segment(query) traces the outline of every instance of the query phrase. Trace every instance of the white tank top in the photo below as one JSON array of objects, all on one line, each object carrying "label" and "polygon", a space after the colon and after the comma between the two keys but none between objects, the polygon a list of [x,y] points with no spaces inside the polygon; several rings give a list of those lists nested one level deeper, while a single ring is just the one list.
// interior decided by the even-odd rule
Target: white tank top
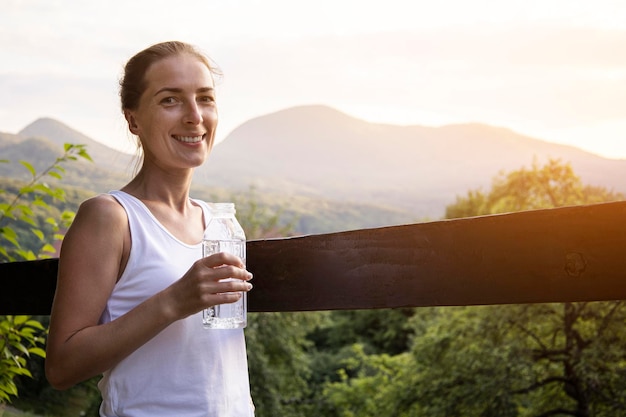
[{"label": "white tank top", "polygon": [[[110,370],[106,371],[98,385],[103,398],[99,414],[104,417],[252,417],[254,413],[250,393],[246,352],[243,329],[224,330],[204,329],[201,322],[201,312],[173,323]],[[201,244],[188,245],[177,239],[158,221],[141,201],[122,191],[110,192],[126,210],[131,236],[131,248],[127,266],[109,298],[100,321],[106,323],[115,320],[151,296],[167,287],[180,278],[201,255]],[[210,212],[206,202],[191,200],[203,209],[205,224],[210,220]]]}]

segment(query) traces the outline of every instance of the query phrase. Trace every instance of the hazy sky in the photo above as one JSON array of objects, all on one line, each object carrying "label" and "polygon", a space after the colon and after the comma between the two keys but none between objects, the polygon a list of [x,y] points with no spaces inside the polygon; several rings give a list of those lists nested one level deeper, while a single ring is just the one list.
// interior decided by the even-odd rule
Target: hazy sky
[{"label": "hazy sky", "polygon": [[611,158],[626,158],[626,0],[386,0],[382,1],[318,0],[311,2],[292,0],[106,0],[0,0],[0,131],[15,133],[39,117],[53,117],[113,148],[132,150],[119,109],[117,84],[122,66],[132,54],[154,43],[177,38],[197,45],[214,59],[225,75],[218,85],[220,120],[218,135],[221,139],[236,127],[251,118],[296,105],[325,104],[365,120],[398,124],[440,125],[449,123],[478,122],[501,126],[548,141],[567,143]]}]

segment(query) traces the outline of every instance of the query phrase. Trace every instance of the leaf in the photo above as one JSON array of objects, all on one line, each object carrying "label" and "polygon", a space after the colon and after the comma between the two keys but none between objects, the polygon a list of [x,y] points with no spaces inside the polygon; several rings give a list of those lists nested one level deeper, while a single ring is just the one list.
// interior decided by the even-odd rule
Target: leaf
[{"label": "leaf", "polygon": [[[24,324],[27,326],[29,326],[40,330],[45,331],[45,327],[38,321],[34,320],[29,320]],[[27,317],[29,317],[28,315]]]},{"label": "leaf", "polygon": [[31,355],[30,354],[28,351],[28,349],[21,343],[12,343],[12,346],[18,350],[23,353],[27,356]]},{"label": "leaf", "polygon": [[34,220],[30,215],[23,215],[19,217],[19,221],[20,220],[26,223],[27,223],[32,226],[37,226],[37,225]]},{"label": "leaf", "polygon": [[63,220],[64,221],[72,221],[74,218],[76,213],[72,211],[68,210],[66,210],[62,213],[61,217]]},{"label": "leaf", "polygon": [[43,208],[49,208],[49,204],[45,202],[45,201],[39,198],[34,200],[33,200],[32,204]]},{"label": "leaf", "polygon": [[43,241],[45,238],[44,233],[39,229],[37,229],[31,228],[31,232],[37,236],[40,241]]},{"label": "leaf", "polygon": [[47,195],[52,195],[52,191],[50,186],[47,183],[43,182],[44,183],[35,184],[33,187],[35,190]]},{"label": "leaf", "polygon": [[10,402],[10,396],[6,393],[6,389],[5,389],[3,384],[1,382],[0,384],[0,403],[5,402]]},{"label": "leaf", "polygon": [[12,380],[8,380],[10,381],[7,381],[5,387],[5,391],[9,394],[15,396],[19,395],[18,394],[17,388],[15,384]]},{"label": "leaf", "polygon": [[30,353],[41,357],[44,358],[46,357],[46,353],[44,349],[38,347],[34,347],[29,349]]},{"label": "leaf", "polygon": [[27,261],[36,260],[37,258],[35,254],[34,254],[32,250],[25,251],[25,250],[20,249],[16,251],[18,255],[20,255],[23,259]]},{"label": "leaf", "polygon": [[2,237],[12,244],[15,248],[20,248],[20,245],[17,239],[17,235],[16,235],[14,230],[10,228],[6,227],[1,229],[1,233]]},{"label": "leaf", "polygon": [[32,374],[31,373],[27,368],[17,367],[9,367],[8,371],[11,372],[16,375],[24,375],[32,378]]},{"label": "leaf", "polygon": [[46,223],[51,225],[55,227],[59,226],[58,225],[58,223],[55,218],[51,217],[47,217],[45,221]]},{"label": "leaf", "polygon": [[33,178],[36,177],[36,171],[32,165],[28,162],[23,160],[18,161],[25,167],[28,169],[31,174]]},{"label": "leaf", "polygon": [[54,254],[56,253],[56,249],[53,245],[49,244],[45,244],[40,251],[52,254]]},{"label": "leaf", "polygon": [[34,340],[35,336],[36,329],[31,328],[26,326],[22,326],[19,331],[20,336],[24,339],[32,342]]},{"label": "leaf", "polygon": [[20,210],[24,215],[31,216],[33,215],[33,211],[31,207],[25,204],[18,204],[20,205],[16,205],[15,208],[16,210]]},{"label": "leaf", "polygon": [[51,176],[60,180],[62,179],[62,175],[55,171],[49,171],[47,175]]},{"label": "leaf", "polygon": [[4,227],[0,229],[0,231],[5,238],[8,239],[16,239],[17,237],[15,230],[9,227]]},{"label": "leaf", "polygon": [[93,160],[87,151],[83,149],[80,150],[79,154],[82,158],[86,159],[91,162],[93,162]]},{"label": "leaf", "polygon": [[24,315],[17,315],[19,316],[14,316],[14,324],[17,326],[19,326],[25,323],[29,320],[30,316]]},{"label": "leaf", "polygon": [[33,192],[34,190],[33,186],[32,185],[28,185],[19,189],[19,194],[29,194]]}]

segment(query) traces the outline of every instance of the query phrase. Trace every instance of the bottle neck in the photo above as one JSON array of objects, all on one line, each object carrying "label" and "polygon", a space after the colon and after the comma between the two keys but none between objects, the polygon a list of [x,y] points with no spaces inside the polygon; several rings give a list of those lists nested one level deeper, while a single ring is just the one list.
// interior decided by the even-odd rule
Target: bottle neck
[{"label": "bottle neck", "polygon": [[231,217],[235,216],[236,211],[234,203],[212,203],[211,206],[212,217]]}]

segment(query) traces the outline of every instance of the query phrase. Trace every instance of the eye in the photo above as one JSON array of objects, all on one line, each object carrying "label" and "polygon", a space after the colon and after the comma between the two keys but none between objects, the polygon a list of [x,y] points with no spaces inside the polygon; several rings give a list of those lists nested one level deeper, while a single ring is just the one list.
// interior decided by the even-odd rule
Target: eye
[{"label": "eye", "polygon": [[197,100],[200,102],[205,103],[213,103],[216,101],[214,96],[212,95],[201,95],[203,96],[199,96]]},{"label": "eye", "polygon": [[170,96],[168,97],[166,97],[161,100],[160,103],[166,105],[172,105],[178,103],[178,99],[176,97]]}]

